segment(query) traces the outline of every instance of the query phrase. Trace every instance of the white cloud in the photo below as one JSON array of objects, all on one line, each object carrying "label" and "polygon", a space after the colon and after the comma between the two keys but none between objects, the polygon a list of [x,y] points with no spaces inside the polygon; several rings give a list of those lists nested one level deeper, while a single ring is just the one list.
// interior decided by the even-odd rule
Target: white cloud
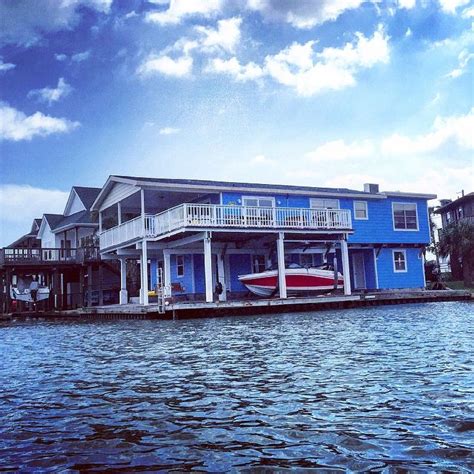
[{"label": "white cloud", "polygon": [[69,193],[58,190],[33,187],[28,185],[8,184],[2,184],[0,187],[0,247],[8,245],[20,237],[28,232],[31,226],[33,219],[41,217],[45,213],[62,213]]},{"label": "white cloud", "polygon": [[338,90],[356,84],[355,75],[359,69],[372,67],[378,63],[387,63],[389,59],[389,53],[388,38],[380,26],[371,38],[366,38],[363,34],[358,33],[356,42],[348,43],[343,48],[326,48],[316,55],[313,50],[314,41],[310,41],[304,44],[294,43],[277,54],[267,56],[265,60],[265,71],[278,83],[294,88],[300,96],[311,96],[326,90]]},{"label": "white cloud", "polygon": [[466,6],[469,2],[470,4],[470,0],[439,0],[442,10],[448,13],[454,14],[459,7]]},{"label": "white cloud", "polygon": [[394,134],[382,141],[381,146],[382,153],[393,156],[408,155],[421,155],[435,152],[440,150],[445,146],[453,146],[461,149],[470,150],[474,150],[474,136],[472,132],[474,129],[474,108],[465,115],[446,117],[437,117],[433,125],[431,132],[414,136],[407,136],[398,134]]},{"label": "white cloud", "polygon": [[266,166],[275,164],[275,160],[269,158],[262,154],[261,154],[254,156],[250,161],[251,164],[255,166],[265,165]]},{"label": "white cloud", "polygon": [[343,140],[334,140],[319,146],[314,150],[306,154],[305,156],[314,162],[333,161],[339,161],[351,159],[365,158],[371,156],[374,150],[374,147],[371,141],[367,140],[359,142],[354,142],[350,144],[346,144]]},{"label": "white cloud", "polygon": [[416,5],[416,0],[398,0],[398,4],[399,8],[410,9],[414,8]]},{"label": "white cloud", "polygon": [[[160,24],[161,25],[178,24],[187,16],[193,16],[197,15],[205,17],[210,17],[220,12],[223,7],[224,0],[170,0],[168,9],[161,11],[148,12],[146,16],[146,21]],[[162,4],[162,2],[157,3]]]},{"label": "white cloud", "polygon": [[260,12],[264,19],[272,21],[282,21],[287,22],[297,28],[311,28],[319,24],[336,19],[345,11],[357,8],[363,3],[363,0],[310,0],[293,2],[277,0],[247,0],[247,8]]},{"label": "white cloud", "polygon": [[188,56],[184,56],[174,59],[167,55],[158,55],[151,54],[139,67],[137,70],[137,75],[144,77],[156,74],[162,74],[166,76],[181,77],[186,77],[190,75],[192,71],[193,59]]},{"label": "white cloud", "polygon": [[30,46],[38,42],[44,34],[71,29],[77,25],[80,19],[80,7],[86,7],[101,13],[108,14],[113,0],[68,0],[58,2],[57,0],[43,0],[40,8],[32,1],[0,1],[0,18],[2,18],[2,27],[0,31],[0,44],[16,44],[24,46]]},{"label": "white cloud", "polygon": [[15,68],[16,66],[15,64],[11,63],[6,63],[4,62],[2,57],[0,57],[0,74],[2,74],[6,72]]},{"label": "white cloud", "polygon": [[211,60],[205,69],[205,72],[220,74],[226,74],[230,76],[235,80],[239,82],[245,82],[251,80],[256,80],[260,78],[265,74],[262,68],[256,64],[252,62],[242,65],[239,62],[234,56],[228,60],[224,60],[220,58],[215,58]]},{"label": "white cloud", "polygon": [[57,118],[46,115],[40,112],[36,112],[29,116],[22,112],[4,103],[0,103],[0,140],[9,140],[13,141],[30,140],[36,136],[47,136],[51,134],[62,133],[67,133],[80,126],[79,122],[73,122],[63,118]]},{"label": "white cloud", "polygon": [[462,50],[458,56],[458,67],[451,71],[447,76],[452,79],[459,77],[464,74],[467,70],[468,65],[471,59],[474,59],[474,54],[469,52],[467,49]]},{"label": "white cloud", "polygon": [[159,132],[160,135],[169,135],[176,134],[180,132],[180,130],[179,128],[169,127],[165,127],[159,130]]},{"label": "white cloud", "polygon": [[75,62],[82,62],[88,59],[89,58],[91,53],[90,50],[82,52],[78,53],[77,53],[71,56],[71,60]]},{"label": "white cloud", "polygon": [[56,88],[51,88],[47,87],[40,89],[32,90],[28,93],[28,97],[37,98],[39,102],[49,103],[47,104],[50,105],[54,102],[56,102],[63,98],[67,96],[72,92],[73,88],[61,77],[58,81],[58,84]]},{"label": "white cloud", "polygon": [[56,54],[55,55],[55,59],[58,61],[62,62],[66,60],[67,59],[67,55],[62,53],[58,53]]},{"label": "white cloud", "polygon": [[217,21],[217,29],[202,26],[198,26],[194,29],[203,37],[200,43],[200,48],[204,51],[210,52],[222,50],[231,53],[233,53],[237,45],[239,44],[241,35],[240,28],[242,20],[241,18],[236,17]]}]

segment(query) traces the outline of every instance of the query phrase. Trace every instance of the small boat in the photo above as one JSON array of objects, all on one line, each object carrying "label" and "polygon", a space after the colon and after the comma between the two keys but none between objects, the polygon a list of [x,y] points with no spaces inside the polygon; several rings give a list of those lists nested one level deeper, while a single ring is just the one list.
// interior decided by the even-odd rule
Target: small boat
[{"label": "small boat", "polygon": [[[285,271],[285,275],[287,290],[287,294],[294,294],[312,292],[325,291],[343,288],[344,280],[344,276],[332,267],[327,265],[320,267],[302,267],[292,263]],[[276,292],[278,284],[278,268],[274,268],[258,273],[254,273],[238,276],[239,280],[255,295],[265,297],[271,296]]]},{"label": "small boat", "polygon": [[21,301],[31,303],[35,303],[44,300],[48,299],[50,294],[50,289],[47,287],[39,286],[37,290],[31,290],[28,288],[22,289],[12,286],[10,290],[10,295],[12,300]]}]

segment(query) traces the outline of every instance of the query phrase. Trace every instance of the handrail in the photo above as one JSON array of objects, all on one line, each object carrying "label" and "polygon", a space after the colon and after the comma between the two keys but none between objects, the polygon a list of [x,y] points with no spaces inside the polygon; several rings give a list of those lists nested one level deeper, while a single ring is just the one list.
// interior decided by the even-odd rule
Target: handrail
[{"label": "handrail", "polygon": [[155,238],[185,227],[200,228],[256,228],[326,230],[348,230],[352,228],[351,214],[349,210],[343,209],[321,209],[307,208],[239,206],[233,205],[184,203],[154,215],[146,214],[144,219],[140,216],[100,233],[100,245],[101,249],[112,247],[127,242],[144,238]]}]

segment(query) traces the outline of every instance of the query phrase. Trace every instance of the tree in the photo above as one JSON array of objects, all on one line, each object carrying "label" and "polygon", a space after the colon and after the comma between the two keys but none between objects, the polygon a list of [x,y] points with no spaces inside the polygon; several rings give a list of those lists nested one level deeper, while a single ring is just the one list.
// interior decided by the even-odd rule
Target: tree
[{"label": "tree", "polygon": [[466,220],[450,224],[440,232],[439,251],[440,255],[444,257],[451,255],[451,259],[456,257],[460,259],[462,266],[462,273],[465,286],[471,286],[474,280],[474,223]]}]

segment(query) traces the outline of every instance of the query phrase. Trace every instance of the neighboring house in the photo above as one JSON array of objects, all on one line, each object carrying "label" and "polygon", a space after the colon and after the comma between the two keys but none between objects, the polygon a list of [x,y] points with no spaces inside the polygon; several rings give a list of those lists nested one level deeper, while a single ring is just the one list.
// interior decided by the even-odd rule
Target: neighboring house
[{"label": "neighboring house", "polygon": [[[430,240],[427,202],[437,196],[417,193],[380,192],[377,185],[364,185],[364,191],[342,189],[211,181],[110,176],[90,209],[98,213],[101,255],[105,258],[119,259],[121,264],[121,282],[120,303],[128,303],[126,278],[127,260],[140,260],[141,284],[140,303],[148,304],[148,291],[162,278],[165,288],[171,288],[174,296],[212,301],[214,285],[219,280],[225,291],[218,297],[223,300],[244,295],[246,291],[238,279],[239,275],[263,270],[269,263],[278,263],[280,269],[284,267],[283,254],[287,263],[296,262],[306,265],[317,265],[335,258],[345,277],[345,295],[357,290],[420,288],[425,286],[423,250]],[[280,297],[285,298],[287,293],[280,287]]]},{"label": "neighboring house", "polygon": [[[440,207],[433,212],[441,217],[441,227],[438,231],[438,234],[449,225],[464,221],[469,221],[474,223],[474,191],[467,194],[463,192],[462,196],[454,201],[447,199],[440,200]],[[441,257],[440,262],[441,272],[444,269],[448,269],[452,274],[455,279],[462,279],[462,265],[457,255],[450,255],[445,259]]]},{"label": "neighboring house", "polygon": [[87,304],[98,304],[104,301],[103,288],[114,288],[117,294],[118,279],[117,272],[110,263],[100,261],[97,236],[98,222],[93,220],[90,210],[92,204],[100,192],[100,188],[95,188],[74,186],[71,190],[63,214],[44,214],[41,219],[35,219],[31,231],[11,245],[1,250],[0,259],[0,270],[6,277],[8,287],[19,278],[35,275],[39,277],[40,282],[51,287],[55,298],[54,307],[72,307]]}]

